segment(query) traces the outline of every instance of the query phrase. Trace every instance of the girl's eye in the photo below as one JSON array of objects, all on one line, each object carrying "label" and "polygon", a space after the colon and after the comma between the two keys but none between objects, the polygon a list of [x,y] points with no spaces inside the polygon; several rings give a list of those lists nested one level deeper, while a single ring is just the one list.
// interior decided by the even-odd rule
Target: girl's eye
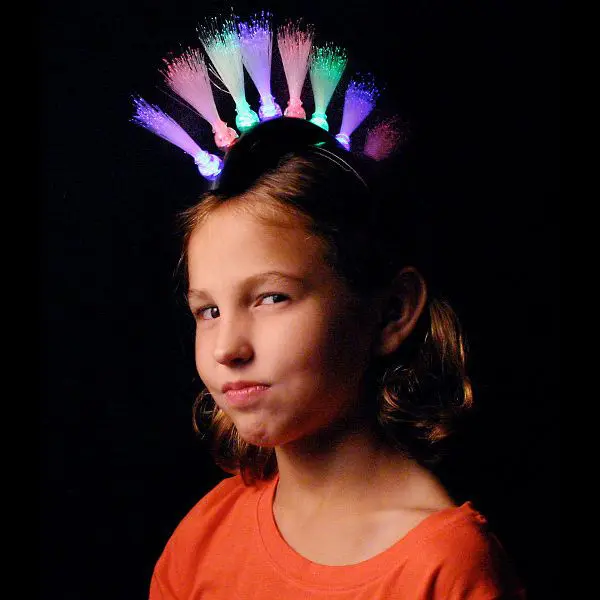
[{"label": "girl's eye", "polygon": [[[220,317],[220,312],[217,306],[209,306],[207,307],[201,308],[194,311],[194,314],[197,319],[203,321],[207,321],[216,319]],[[265,294],[259,298],[260,304],[274,304],[282,302],[290,298],[287,295],[279,293],[273,293],[271,294]]]},{"label": "girl's eye", "polygon": [[288,299],[288,295],[277,293],[272,294],[268,294],[261,297],[261,304],[273,304],[282,302]]},{"label": "girl's eye", "polygon": [[195,312],[196,317],[202,320],[212,320],[217,318],[220,316],[218,307],[214,306],[204,308],[200,309]]}]

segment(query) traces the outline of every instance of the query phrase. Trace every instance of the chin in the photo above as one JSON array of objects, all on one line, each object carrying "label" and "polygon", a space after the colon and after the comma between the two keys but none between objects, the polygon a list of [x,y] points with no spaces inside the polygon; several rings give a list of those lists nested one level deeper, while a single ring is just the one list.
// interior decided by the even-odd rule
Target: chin
[{"label": "chin", "polygon": [[272,447],[277,445],[271,432],[269,432],[267,427],[261,426],[249,427],[236,424],[236,428],[239,435],[245,442],[256,446],[265,447]]},{"label": "chin", "polygon": [[240,433],[240,437],[249,444],[260,447],[265,448],[273,448],[276,446],[280,445],[277,440],[275,440],[270,436],[266,434],[250,434]]},{"label": "chin", "polygon": [[284,432],[271,429],[267,426],[263,425],[254,426],[254,427],[244,426],[236,424],[237,431],[241,438],[246,442],[253,445],[266,448],[272,448],[283,445],[295,438],[291,435]]}]

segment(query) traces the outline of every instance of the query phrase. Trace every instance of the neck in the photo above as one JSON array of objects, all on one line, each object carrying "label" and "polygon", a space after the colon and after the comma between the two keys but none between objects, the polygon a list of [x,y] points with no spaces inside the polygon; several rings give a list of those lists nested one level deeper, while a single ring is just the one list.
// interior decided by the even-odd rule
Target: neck
[{"label": "neck", "polygon": [[414,461],[391,450],[379,441],[367,428],[348,428],[343,431],[296,442],[276,448],[279,478],[275,502],[278,507],[305,512],[312,512],[326,506],[331,510],[351,503],[357,506],[373,503],[368,491],[381,488],[382,483],[391,479],[397,484],[413,465]]}]

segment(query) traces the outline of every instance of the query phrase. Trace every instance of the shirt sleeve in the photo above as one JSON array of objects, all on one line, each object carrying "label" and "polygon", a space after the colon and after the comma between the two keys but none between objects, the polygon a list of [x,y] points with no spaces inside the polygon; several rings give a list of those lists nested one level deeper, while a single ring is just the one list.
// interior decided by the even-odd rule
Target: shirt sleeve
[{"label": "shirt sleeve", "polygon": [[434,599],[447,600],[527,600],[525,590],[516,574],[514,566],[498,540],[493,534],[476,528],[457,525],[452,532],[452,547],[440,563],[434,582],[435,588]]}]

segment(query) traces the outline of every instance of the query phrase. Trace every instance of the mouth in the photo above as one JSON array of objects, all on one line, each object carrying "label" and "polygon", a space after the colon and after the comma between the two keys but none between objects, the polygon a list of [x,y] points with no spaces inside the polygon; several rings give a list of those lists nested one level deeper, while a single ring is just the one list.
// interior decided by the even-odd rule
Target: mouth
[{"label": "mouth", "polygon": [[241,407],[251,406],[257,402],[268,393],[270,386],[266,384],[251,384],[236,388],[224,386],[224,395],[227,402],[230,406]]},{"label": "mouth", "polygon": [[222,393],[226,393],[229,391],[235,391],[243,389],[252,387],[263,386],[268,387],[269,385],[268,383],[250,380],[240,380],[236,381],[228,382],[222,386]]}]

